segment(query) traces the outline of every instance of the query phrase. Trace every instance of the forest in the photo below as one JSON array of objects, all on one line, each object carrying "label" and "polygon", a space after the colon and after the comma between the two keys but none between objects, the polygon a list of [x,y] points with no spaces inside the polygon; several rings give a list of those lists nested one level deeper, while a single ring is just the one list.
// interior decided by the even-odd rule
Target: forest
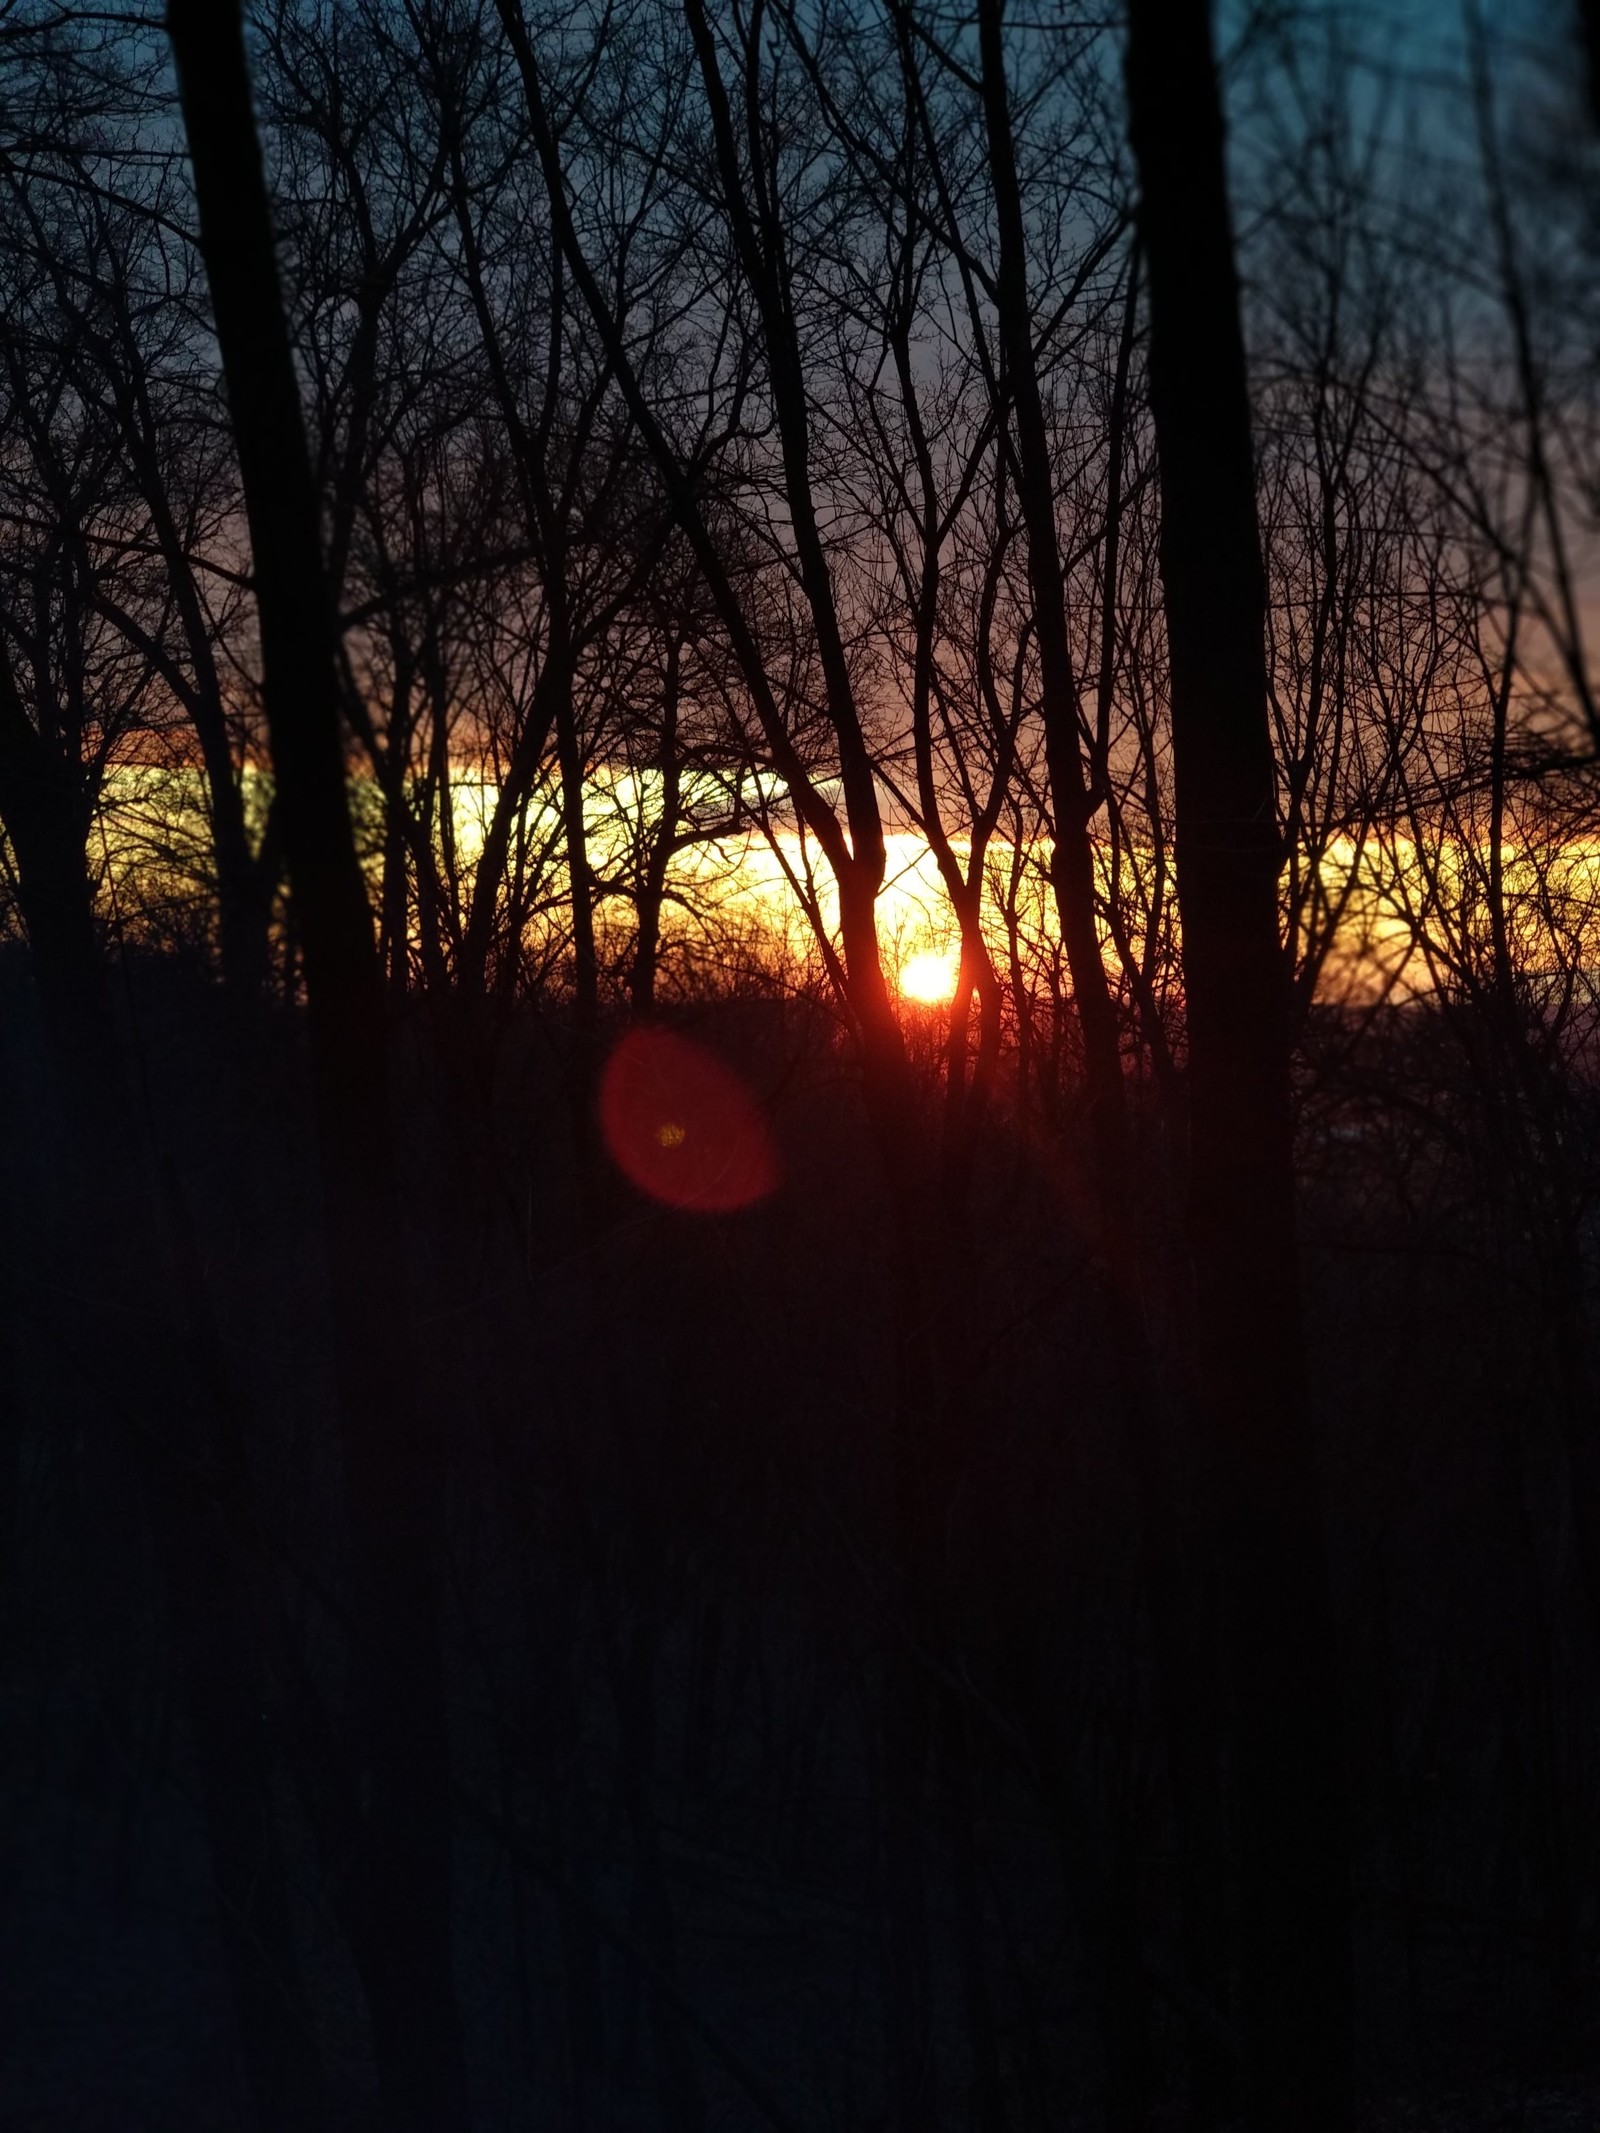
[{"label": "forest", "polygon": [[1600,2126],[1600,663],[1600,6],[1580,0],[185,0],[0,0],[0,2129],[41,2133],[1571,2133]]}]

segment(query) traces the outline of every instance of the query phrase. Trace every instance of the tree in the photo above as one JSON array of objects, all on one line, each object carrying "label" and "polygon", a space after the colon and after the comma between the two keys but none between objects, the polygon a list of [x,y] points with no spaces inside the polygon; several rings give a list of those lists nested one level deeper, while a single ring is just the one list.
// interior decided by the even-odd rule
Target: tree
[{"label": "tree", "polygon": [[[68,1239],[75,1279],[89,1296],[126,1295],[139,1331],[113,1342],[91,1309],[78,1336],[102,1385],[116,1388],[105,1446],[133,1470],[162,1575],[187,1708],[212,1871],[223,1900],[223,1947],[249,2080],[270,2128],[319,2123],[323,2080],[306,2015],[262,1724],[267,1697],[261,1584],[243,1539],[253,1519],[244,1399],[226,1361],[183,1190],[150,1137],[127,1032],[117,1011],[89,848],[99,792],[118,749],[169,722],[174,663],[162,629],[169,530],[144,483],[151,439],[131,426],[127,401],[111,381],[120,355],[143,377],[131,329],[119,346],[108,320],[126,324],[125,246],[138,219],[97,185],[75,153],[84,131],[137,120],[143,102],[119,79],[133,112],[59,100],[35,199],[13,187],[4,224],[3,432],[7,440],[0,606],[0,824],[8,840],[68,1154]],[[148,512],[159,562],[153,591],[139,562]],[[230,763],[215,821],[237,795]]]},{"label": "tree", "polygon": [[317,506],[280,291],[238,7],[176,0],[168,19],[199,209],[201,237],[244,487],[261,629],[265,704],[293,910],[304,957],[314,1096],[337,1346],[336,1372],[355,1569],[356,1654],[361,1673],[363,1785],[349,1812],[348,1931],[367,1995],[386,2117],[394,2132],[447,2133],[468,2123],[466,2078],[451,1954],[451,1819],[440,1607],[442,1469],[437,1421],[422,1402],[408,1356],[404,1224],[389,1117],[381,978],[346,799],[332,611],[320,548]]},{"label": "tree", "polygon": [[1139,221],[1149,274],[1151,403],[1160,463],[1161,561],[1170,661],[1190,1117],[1188,1236],[1193,1268],[1195,1409],[1217,1466],[1212,1541],[1226,1581],[1236,1723],[1242,1908],[1241,2024],[1248,2122],[1259,2133],[1293,2124],[1314,2133],[1347,2129],[1352,2121],[1350,1921],[1338,1682],[1313,1439],[1308,1421],[1296,1265],[1288,988],[1279,935],[1278,878],[1283,858],[1268,715],[1265,606],[1248,389],[1223,158],[1224,125],[1206,0],[1132,0],[1126,62],[1129,126],[1141,184]]}]

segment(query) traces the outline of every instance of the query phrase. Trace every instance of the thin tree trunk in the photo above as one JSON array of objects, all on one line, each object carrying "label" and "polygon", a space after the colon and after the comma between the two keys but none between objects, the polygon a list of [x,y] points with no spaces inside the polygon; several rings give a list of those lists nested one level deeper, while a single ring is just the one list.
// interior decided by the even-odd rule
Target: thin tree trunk
[{"label": "thin tree trunk", "polygon": [[[516,737],[475,868],[467,918],[455,967],[457,990],[476,1001],[488,990],[489,963],[494,946],[499,904],[514,836],[536,781],[561,698],[572,696],[572,674],[553,649],[547,649],[526,717]],[[504,952],[514,965],[516,944],[514,928]]]},{"label": "thin tree trunk", "polygon": [[252,546],[263,654],[265,703],[289,881],[305,968],[313,1083],[336,1343],[336,1372],[354,1565],[365,1797],[346,1894],[353,1949],[367,1998],[386,2117],[390,2128],[449,2133],[470,2121],[450,1940],[450,1783],[441,1627],[442,1455],[434,1419],[417,1396],[406,1331],[403,1213],[388,1106],[381,974],[347,806],[332,616],[320,549],[319,519],[274,255],[272,227],[251,103],[240,8],[213,0],[173,0],[168,18],[199,209],[200,234],[239,457]]},{"label": "thin tree trunk", "polygon": [[1094,854],[1088,824],[1098,803],[1084,777],[1079,734],[1080,695],[1068,633],[1065,588],[1055,516],[1053,465],[1033,344],[1033,317],[1026,279],[1025,237],[1002,48],[1003,0],[983,0],[979,14],[983,99],[999,237],[996,303],[1013,405],[1017,496],[1027,535],[1028,574],[1039,659],[1041,702],[1052,816],[1051,880],[1084,1048],[1086,1079],[1100,1161],[1120,1170],[1125,1108],[1116,1014],[1101,954],[1094,909]]},{"label": "thin tree trunk", "polygon": [[[598,970],[594,915],[594,893],[584,810],[584,766],[574,692],[569,683],[559,691],[555,707],[555,728],[560,775],[563,830],[568,869],[574,952],[574,1015],[579,1055],[579,1102],[587,1104],[590,1060],[598,1015]],[[570,655],[563,656],[562,670],[570,676]]]},{"label": "thin tree trunk", "polygon": [[[166,573],[166,585],[189,651],[190,672],[91,576],[94,603],[163,676],[189,716],[199,746],[208,788],[208,818],[218,891],[219,941],[223,979],[236,1004],[247,1006],[257,999],[267,971],[270,892],[263,897],[247,834],[242,783],[234,764],[214,650],[214,632],[207,620],[192,561],[179,531],[162,464],[161,439],[124,262],[104,289],[115,319],[115,335],[105,332],[74,293],[64,271],[57,268],[57,299],[97,354],[113,397],[124,443]],[[102,229],[109,255],[116,249],[109,233]]]},{"label": "thin tree trunk", "polygon": [[682,767],[678,736],[682,643],[676,631],[669,635],[663,692],[661,742],[662,806],[660,825],[649,847],[637,902],[637,940],[630,985],[635,1016],[647,1016],[654,1011],[661,933],[661,920],[668,870],[676,845],[681,801]]},{"label": "thin tree trunk", "polygon": [[1219,1467],[1212,1542],[1226,1578],[1237,1724],[1242,1897],[1241,2032],[1252,2133],[1332,2133],[1351,2124],[1351,1944],[1342,1755],[1330,1597],[1303,1366],[1296,1259],[1287,981],[1280,947],[1277,885],[1281,862],[1267,696],[1265,602],[1244,349],[1226,193],[1222,117],[1206,0],[1130,0],[1127,85],[1151,303],[1151,388],[1162,496],[1161,558],[1171,669],[1179,902],[1188,1024],[1196,1405]]}]

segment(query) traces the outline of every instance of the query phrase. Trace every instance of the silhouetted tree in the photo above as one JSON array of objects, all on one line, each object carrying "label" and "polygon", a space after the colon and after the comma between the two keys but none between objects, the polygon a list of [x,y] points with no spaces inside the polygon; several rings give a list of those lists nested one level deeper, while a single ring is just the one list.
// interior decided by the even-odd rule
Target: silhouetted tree
[{"label": "silhouetted tree", "polygon": [[404,1234],[390,1119],[381,980],[347,804],[331,602],[321,554],[317,504],[280,292],[238,8],[177,1],[168,17],[199,207],[201,239],[242,475],[261,628],[264,697],[294,916],[304,962],[329,1269],[333,1290],[344,1467],[355,1561],[355,1634],[362,1722],[361,1785],[342,1838],[349,1847],[344,1913],[367,1997],[388,2124],[436,2133],[468,2124],[466,2078],[451,1952],[451,1809],[440,1602],[443,1464],[437,1417],[429,1411],[409,1362]]},{"label": "silhouetted tree", "polygon": [[1243,1934],[1240,2013],[1248,2124],[1261,2133],[1288,2123],[1346,2133],[1352,2121],[1350,1903],[1337,1659],[1300,1329],[1288,1018],[1277,887],[1283,857],[1268,713],[1265,600],[1246,370],[1223,159],[1224,128],[1206,0],[1133,0],[1127,50],[1128,124],[1141,178],[1140,229],[1150,274],[1151,401],[1159,459],[1162,572],[1170,658],[1190,1119],[1188,1232],[1194,1273],[1195,1405],[1215,1463],[1213,1546],[1226,1583],[1236,1722]]}]

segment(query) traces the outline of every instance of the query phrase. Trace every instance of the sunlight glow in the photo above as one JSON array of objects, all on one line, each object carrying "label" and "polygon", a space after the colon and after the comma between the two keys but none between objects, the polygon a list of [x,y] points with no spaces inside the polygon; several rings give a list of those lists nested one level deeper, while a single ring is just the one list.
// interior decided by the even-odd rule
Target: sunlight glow
[{"label": "sunlight glow", "polygon": [[[1482,953],[1485,850],[1453,823],[1377,824],[1361,837],[1337,836],[1301,859],[1294,918],[1297,929],[1329,930],[1318,952],[1315,998],[1329,1006],[1402,1005],[1449,981],[1449,960],[1430,946],[1441,918]],[[815,927],[841,952],[837,887],[812,842],[781,819],[762,831],[747,827],[694,839],[672,853],[661,914],[662,995],[717,988],[726,969],[751,961],[797,988],[827,984]],[[206,908],[214,892],[209,802],[201,769],[135,760],[109,766],[101,790],[106,921],[165,939],[173,910]],[[1531,974],[1580,976],[1588,999],[1600,973],[1600,836],[1568,833],[1561,819],[1530,818],[1501,847],[1506,924],[1518,965]],[[958,981],[955,916],[932,852],[916,831],[889,829],[876,920],[885,969],[908,1007],[930,1011],[949,1005]],[[1019,845],[991,837],[982,869],[980,920],[991,958],[1009,986],[1043,1002],[1060,999],[1061,947],[1044,838]],[[1112,984],[1121,983],[1121,952],[1165,966],[1176,986],[1177,919],[1155,848],[1128,841],[1094,846],[1099,899],[1123,898],[1130,932],[1120,952],[1103,930],[1102,951]],[[526,939],[533,966],[561,970],[569,907],[557,790],[548,787],[529,805],[524,827],[533,873],[526,887]],[[596,774],[584,790],[591,867],[623,885],[638,877],[643,829],[661,803],[658,774]],[[464,874],[476,866],[500,790],[479,765],[450,763],[451,868]],[[375,908],[383,895],[383,794],[371,775],[351,776],[350,804]],[[602,968],[624,970],[633,952],[636,908],[626,889],[597,902],[594,915]],[[241,789],[251,846],[259,846],[270,808],[271,779],[247,766]],[[727,781],[709,778],[704,792],[687,786],[680,807],[711,820],[729,813]],[[656,1152],[683,1151],[696,1132],[687,1116],[663,1114],[654,1125],[683,1127],[685,1142],[661,1141]],[[958,835],[951,848],[965,867],[970,844]],[[1148,945],[1144,929],[1154,913],[1161,937]]]},{"label": "sunlight glow", "polygon": [[947,1004],[953,999],[958,981],[960,958],[957,952],[925,952],[912,956],[900,968],[897,979],[898,990],[904,998],[922,1005],[934,1006]]}]

